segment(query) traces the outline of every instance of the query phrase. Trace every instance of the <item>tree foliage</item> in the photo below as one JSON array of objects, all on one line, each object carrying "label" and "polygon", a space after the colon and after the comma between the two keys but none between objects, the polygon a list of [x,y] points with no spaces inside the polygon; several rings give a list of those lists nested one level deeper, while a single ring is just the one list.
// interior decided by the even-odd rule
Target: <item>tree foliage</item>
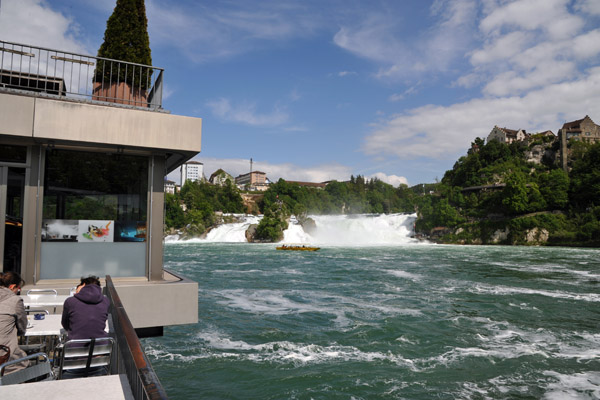
[{"label": "tree foliage", "polygon": [[[212,226],[215,222],[215,211],[220,211],[224,213],[244,213],[244,208],[242,199],[237,188],[229,181],[223,186],[213,185],[203,182],[195,182],[187,181],[182,187],[180,192],[173,195],[167,194],[165,198],[165,223],[168,228],[180,228],[186,225],[196,225],[204,229]],[[183,211],[182,205],[185,206],[186,212]]]},{"label": "tree foliage", "polygon": [[[107,21],[107,25],[104,36],[104,41],[98,51],[98,57],[106,58],[150,66],[152,62],[144,0],[118,0],[112,14]],[[95,82],[126,82],[136,87],[147,88],[151,72],[148,68],[127,68],[102,60],[98,60],[95,73]]]},{"label": "tree foliage", "polygon": [[282,179],[271,185],[265,193],[261,206],[262,210],[268,209],[272,204],[281,201],[288,210],[311,214],[337,214],[413,212],[414,208],[412,198],[416,195],[404,185],[396,188],[377,179],[366,180],[363,176],[352,177],[350,181],[344,182],[332,181],[323,189],[305,187],[294,183],[289,183]]}]

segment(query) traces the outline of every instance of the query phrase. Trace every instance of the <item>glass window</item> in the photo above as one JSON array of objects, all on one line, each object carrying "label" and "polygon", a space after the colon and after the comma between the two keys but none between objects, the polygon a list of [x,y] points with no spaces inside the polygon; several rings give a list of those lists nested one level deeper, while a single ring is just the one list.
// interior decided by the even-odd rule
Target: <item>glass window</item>
[{"label": "glass window", "polygon": [[8,145],[2,144],[4,145],[0,145],[0,162],[6,162],[25,163],[27,156],[27,146]]},{"label": "glass window", "polygon": [[146,266],[146,234],[148,183],[148,157],[63,150],[48,150],[46,154],[42,229],[41,279],[77,278],[91,274],[102,276],[109,274],[113,276],[145,276]]}]

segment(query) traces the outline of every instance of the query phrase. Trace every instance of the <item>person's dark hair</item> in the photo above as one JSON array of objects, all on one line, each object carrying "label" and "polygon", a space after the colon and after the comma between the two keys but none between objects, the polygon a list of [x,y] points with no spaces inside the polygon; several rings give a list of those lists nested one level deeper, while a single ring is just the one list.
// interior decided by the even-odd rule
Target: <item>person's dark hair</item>
[{"label": "person's dark hair", "polygon": [[0,286],[6,287],[8,288],[9,286],[14,284],[18,286],[18,287],[22,287],[25,283],[25,282],[20,276],[18,273],[11,271],[7,271],[9,272],[0,273]]},{"label": "person's dark hair", "polygon": [[99,278],[95,276],[92,275],[84,278],[82,276],[80,284],[77,286],[80,286],[84,284],[87,285],[94,284],[100,286],[101,286]]}]

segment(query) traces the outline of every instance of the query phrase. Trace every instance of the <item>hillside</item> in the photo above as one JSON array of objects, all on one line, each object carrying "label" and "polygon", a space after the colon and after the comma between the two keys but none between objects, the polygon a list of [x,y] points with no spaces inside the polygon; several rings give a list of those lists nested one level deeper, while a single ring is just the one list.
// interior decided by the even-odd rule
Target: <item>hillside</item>
[{"label": "hillside", "polygon": [[[562,169],[559,154],[560,143],[556,137],[539,134],[509,145],[493,140],[486,144],[483,139],[477,138],[465,156],[461,157],[439,183],[421,184],[411,187],[401,185],[397,188],[376,179],[368,180],[361,176],[353,177],[347,182],[330,181],[324,189],[303,186],[282,179],[271,185],[264,194],[252,196],[252,212],[265,214],[263,226],[257,227],[258,240],[278,240],[287,225],[286,218],[293,213],[302,221],[309,214],[343,214],[417,212],[418,218],[415,226],[416,236],[443,243],[478,244],[522,244],[576,246],[600,246],[600,143],[592,144],[571,140],[568,145],[567,172]],[[184,227],[187,235],[200,236],[215,226],[227,221],[220,213],[239,213],[249,210],[248,198],[245,204],[239,191],[230,181],[222,186],[198,182],[186,182],[180,193],[166,196],[166,225],[169,233]]]},{"label": "hillside", "polygon": [[485,244],[538,244],[576,246],[600,246],[600,143],[590,144],[579,141],[570,141],[568,145],[568,173],[559,166],[559,142],[557,138],[539,135],[524,141],[517,141],[508,145],[494,140],[486,144],[481,138],[476,139],[468,153],[457,161],[452,169],[447,171],[433,194],[424,196],[416,202],[419,218],[416,224],[416,230],[419,235],[444,243]]}]

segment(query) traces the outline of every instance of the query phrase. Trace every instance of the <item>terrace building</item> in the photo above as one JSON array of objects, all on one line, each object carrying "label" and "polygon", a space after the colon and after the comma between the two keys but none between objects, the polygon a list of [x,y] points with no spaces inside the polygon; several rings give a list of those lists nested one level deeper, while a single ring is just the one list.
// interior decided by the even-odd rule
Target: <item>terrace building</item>
[{"label": "terrace building", "polygon": [[[65,295],[83,275],[111,276],[134,327],[142,335],[161,335],[163,326],[197,322],[198,316],[197,283],[163,269],[163,216],[165,184],[164,177],[201,151],[201,119],[171,114],[162,108],[163,69],[21,44],[0,41],[0,268],[4,271],[18,271],[26,281],[27,288],[53,288]],[[94,81],[96,67],[129,71],[132,84],[122,81]]]}]

